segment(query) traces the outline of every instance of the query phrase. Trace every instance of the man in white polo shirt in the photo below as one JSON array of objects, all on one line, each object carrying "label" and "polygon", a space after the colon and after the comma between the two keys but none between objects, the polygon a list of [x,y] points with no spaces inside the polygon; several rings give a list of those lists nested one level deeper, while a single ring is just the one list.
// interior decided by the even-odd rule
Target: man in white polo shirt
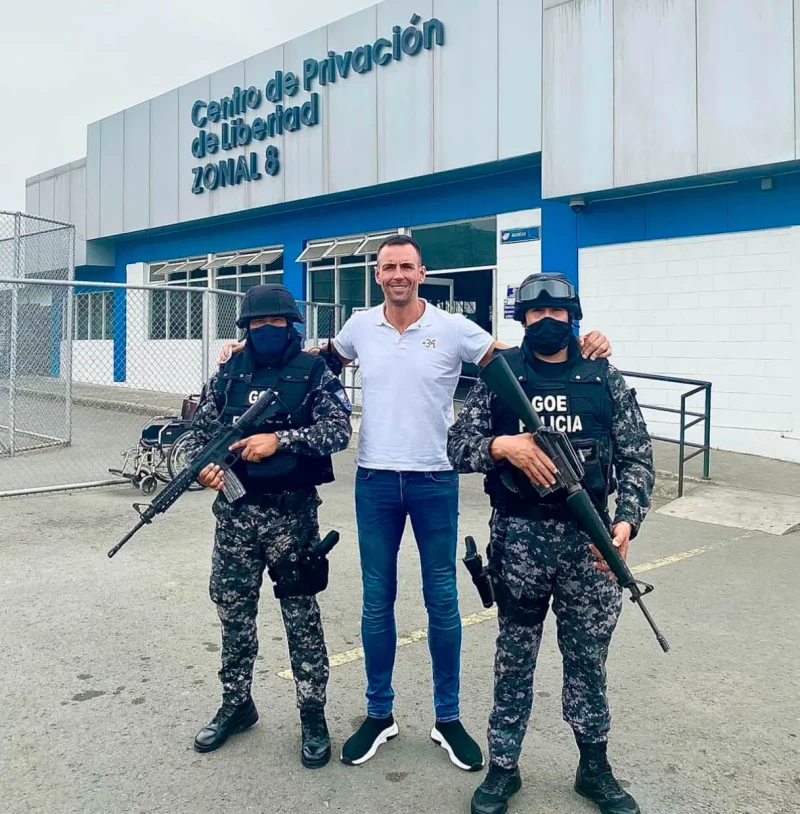
[{"label": "man in white polo shirt", "polygon": [[[461,315],[452,315],[419,299],[418,290],[425,274],[419,247],[411,237],[399,235],[388,238],[379,250],[375,277],[385,296],[385,304],[353,314],[333,340],[333,351],[343,365],[358,358],[362,379],[362,416],[357,457],[355,500],[362,573],[363,600],[361,628],[367,678],[367,718],[342,747],[341,761],[355,766],[368,761],[382,744],[399,734],[393,715],[392,675],[397,639],[394,610],[397,588],[397,558],[407,516],[410,520],[420,555],[424,599],[428,615],[428,641],[433,667],[435,722],[430,737],[445,749],[454,765],[473,772],[483,767],[483,753],[459,721],[461,628],[456,581],[458,499],[458,478],[446,455],[447,431],[454,420],[453,400],[463,363],[486,365],[498,343],[481,328]],[[594,358],[611,354],[605,336],[595,332],[580,340],[583,354]]]}]

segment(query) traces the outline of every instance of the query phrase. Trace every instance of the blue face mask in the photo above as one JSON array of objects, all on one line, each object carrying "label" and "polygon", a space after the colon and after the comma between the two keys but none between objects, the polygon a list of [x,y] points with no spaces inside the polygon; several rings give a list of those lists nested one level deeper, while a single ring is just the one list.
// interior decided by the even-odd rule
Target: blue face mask
[{"label": "blue face mask", "polygon": [[249,338],[253,348],[257,355],[269,359],[275,359],[279,357],[285,349],[289,340],[289,326],[277,326],[268,324],[249,330]]}]

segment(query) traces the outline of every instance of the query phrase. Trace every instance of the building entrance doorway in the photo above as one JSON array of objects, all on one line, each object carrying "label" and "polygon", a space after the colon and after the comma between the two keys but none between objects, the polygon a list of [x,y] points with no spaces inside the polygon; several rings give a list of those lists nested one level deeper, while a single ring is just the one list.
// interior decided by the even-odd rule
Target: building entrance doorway
[{"label": "building entrance doorway", "polygon": [[454,303],[454,280],[445,278],[429,278],[419,286],[419,296],[428,302],[448,312],[452,312]]},{"label": "building entrance doorway", "polygon": [[494,304],[494,283],[496,274],[494,267],[480,269],[452,269],[445,272],[429,272],[419,291],[420,296],[430,302],[452,313],[459,313],[479,325],[490,334],[495,335]]}]

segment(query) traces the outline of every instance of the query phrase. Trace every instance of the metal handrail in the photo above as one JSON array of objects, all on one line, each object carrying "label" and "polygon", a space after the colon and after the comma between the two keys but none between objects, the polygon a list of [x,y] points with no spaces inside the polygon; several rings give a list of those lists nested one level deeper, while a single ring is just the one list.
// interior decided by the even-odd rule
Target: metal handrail
[{"label": "metal handrail", "polygon": [[[695,385],[692,389],[681,394],[681,404],[680,409],[648,404],[640,404],[640,408],[680,415],[680,430],[678,439],[652,435],[651,439],[679,445],[678,488],[678,497],[682,497],[684,483],[685,463],[698,455],[703,454],[703,480],[710,479],[710,441],[711,419],[711,401],[712,383],[707,381],[625,371],[620,371],[622,376],[675,384]],[[686,430],[704,421],[704,444],[697,444],[686,440]],[[704,409],[702,413],[686,410],[687,399],[701,392],[705,392]],[[688,455],[684,454],[687,447],[696,450]],[[691,416],[694,420],[687,423],[686,416]]]}]

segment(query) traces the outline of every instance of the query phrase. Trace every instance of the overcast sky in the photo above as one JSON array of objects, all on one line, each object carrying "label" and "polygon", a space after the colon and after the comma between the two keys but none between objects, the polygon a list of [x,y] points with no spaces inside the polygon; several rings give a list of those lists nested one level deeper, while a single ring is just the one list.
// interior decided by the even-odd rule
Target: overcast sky
[{"label": "overcast sky", "polygon": [[25,210],[25,178],[86,156],[86,125],[373,4],[376,0],[138,0],[132,3],[115,0],[11,0],[0,14],[0,210]]}]

